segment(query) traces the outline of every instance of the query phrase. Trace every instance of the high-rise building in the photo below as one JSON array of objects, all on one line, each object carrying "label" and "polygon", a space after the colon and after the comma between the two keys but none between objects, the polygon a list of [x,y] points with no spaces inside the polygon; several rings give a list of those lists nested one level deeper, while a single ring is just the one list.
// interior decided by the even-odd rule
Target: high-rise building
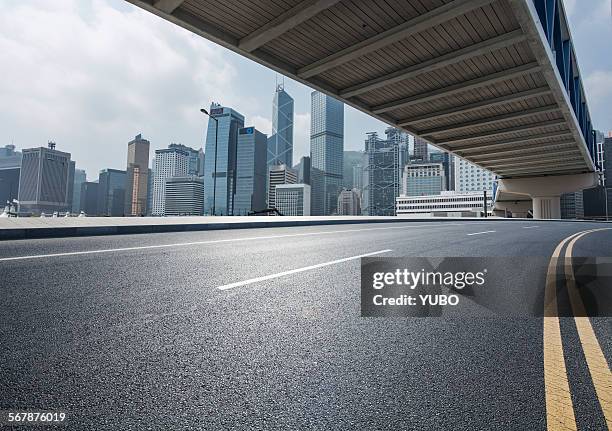
[{"label": "high-rise building", "polygon": [[[238,130],[244,127],[244,117],[233,109],[216,104],[211,104],[210,117],[208,124],[205,149],[204,186],[204,213],[214,215],[233,215],[233,199],[235,191],[236,161],[236,153]],[[218,136],[215,135],[218,126]]]},{"label": "high-rise building", "polygon": [[203,214],[204,194],[204,179],[200,176],[192,175],[184,177],[174,177],[166,179],[165,194],[165,216],[198,216]]},{"label": "high-rise building", "polygon": [[195,167],[191,174],[197,174],[197,151],[191,149],[187,151],[186,147],[172,144],[166,149],[159,149],[155,151],[155,161],[153,178],[153,190],[151,216],[161,216],[165,215],[165,202],[166,198],[165,194],[166,180],[173,177],[181,177],[189,175],[190,166],[194,152],[196,159]]},{"label": "high-rise building", "polygon": [[361,206],[364,215],[371,215],[390,216],[395,215],[395,198],[400,195],[402,170],[407,161],[408,155],[408,142],[401,134],[396,133],[396,129],[390,128],[386,131],[387,139],[381,139],[376,132],[368,133],[365,143],[365,151],[363,157],[363,170],[362,199]]},{"label": "high-rise building", "polygon": [[440,151],[433,151],[429,153],[429,162],[434,163],[440,163],[444,166],[445,178],[446,182],[445,186],[445,190],[450,191],[455,191],[454,159],[453,155],[449,153]]},{"label": "high-rise building", "polygon": [[340,192],[339,198],[338,196],[337,213],[339,215],[361,215],[360,195],[358,190],[354,189],[350,190],[345,189]]},{"label": "high-rise building", "polygon": [[[363,189],[363,175],[364,173],[362,163],[358,163],[360,164],[353,166],[352,176],[353,174],[353,182],[354,188],[359,190],[362,191]],[[362,161],[363,163],[363,154],[362,156]]]},{"label": "high-rise building", "polygon": [[310,186],[311,180],[311,160],[309,156],[302,156],[299,163],[295,166],[293,168],[294,171],[297,172],[297,182],[301,184],[309,184]]},{"label": "high-rise building", "polygon": [[343,156],[343,181],[342,185],[343,189],[347,189],[350,190],[357,187],[354,182],[354,167],[360,165],[361,165],[363,157],[363,151],[344,151]]},{"label": "high-rise building", "polygon": [[404,168],[402,192],[402,196],[420,196],[439,195],[445,188],[446,183],[444,169],[443,165],[439,163],[409,163]]},{"label": "high-rise building", "polygon": [[266,207],[266,181],[267,163],[266,154],[268,141],[267,136],[253,127],[247,127],[239,129],[238,134],[236,164],[236,182],[233,215],[247,215],[251,212],[264,210]]},{"label": "high-rise building", "polygon": [[465,160],[455,156],[454,170],[455,172],[455,190],[459,192],[479,192],[486,191],[492,193],[496,176],[491,172],[477,166]]},{"label": "high-rise building", "polygon": [[42,147],[23,150],[20,173],[18,199],[20,203],[20,210],[37,214],[44,212],[55,212],[70,211],[72,204],[72,194],[74,175],[74,163],[71,163],[71,153],[62,152],[55,149],[55,143],[50,142],[47,148]]},{"label": "high-rise building", "polygon": [[143,216],[147,215],[147,201],[149,165],[149,156],[150,142],[142,137],[139,133],[134,139],[128,143],[126,178],[125,208],[124,212],[126,216]]},{"label": "high-rise building", "polygon": [[276,208],[283,216],[308,216],[311,214],[310,201],[311,192],[309,184],[280,184],[275,187]]},{"label": "high-rise building", "polygon": [[84,211],[86,215],[91,216],[99,216],[98,205],[99,198],[98,196],[99,188],[99,184],[96,182],[86,182],[81,183],[80,202],[80,211]]},{"label": "high-rise building", "polygon": [[312,172],[317,173],[311,176],[312,191],[311,211],[312,215],[331,215],[336,211],[337,198],[342,186],[344,141],[343,137],[344,125],[344,103],[315,90],[311,95],[311,130],[310,139]]},{"label": "high-rise building", "polygon": [[424,140],[415,136],[414,143],[414,158],[416,161],[427,162],[428,160],[428,143]]},{"label": "high-rise building", "polygon": [[21,152],[17,152],[14,145],[7,145],[0,149],[0,209],[3,209],[6,203],[18,198],[20,172],[22,155]]},{"label": "high-rise building", "polygon": [[276,91],[273,100],[272,125],[272,134],[267,141],[267,166],[282,164],[289,166],[293,166],[293,133],[294,111],[294,100],[285,92],[283,84],[277,84]]},{"label": "high-rise building", "polygon": [[560,198],[561,212],[561,219],[575,219],[580,218],[581,212],[584,216],[583,203],[583,190],[577,192],[562,194]]},{"label": "high-rise building", "polygon": [[124,207],[127,175],[126,171],[114,169],[104,169],[99,172],[98,187],[98,198],[97,211],[100,216],[107,216],[118,217],[124,215]]},{"label": "high-rise building", "polygon": [[80,200],[81,186],[86,180],[86,174],[85,170],[81,169],[75,169],[73,185],[73,193],[71,211],[74,213],[78,213],[80,210]]},{"label": "high-rise building", "polygon": [[275,191],[278,185],[287,184],[297,184],[297,175],[292,169],[285,165],[274,165],[268,168],[268,179],[267,183],[268,187],[267,200],[268,208],[277,208]]}]

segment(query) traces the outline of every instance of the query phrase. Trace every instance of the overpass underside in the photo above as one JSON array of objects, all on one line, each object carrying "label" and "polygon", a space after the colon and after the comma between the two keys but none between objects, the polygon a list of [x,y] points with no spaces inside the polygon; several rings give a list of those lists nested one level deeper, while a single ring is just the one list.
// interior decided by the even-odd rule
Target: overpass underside
[{"label": "overpass underside", "polygon": [[592,128],[568,27],[560,0],[198,0],[127,0],[170,21],[309,86],[341,99],[345,103],[489,170],[509,184],[516,178],[536,178],[549,175],[571,178],[594,173]]}]

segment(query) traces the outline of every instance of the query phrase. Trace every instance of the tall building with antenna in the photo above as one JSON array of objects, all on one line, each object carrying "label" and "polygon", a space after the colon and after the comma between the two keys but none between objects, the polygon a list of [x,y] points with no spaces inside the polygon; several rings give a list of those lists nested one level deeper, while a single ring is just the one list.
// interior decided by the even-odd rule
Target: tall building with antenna
[{"label": "tall building with antenna", "polygon": [[294,100],[284,89],[284,83],[277,83],[275,94],[273,100],[272,125],[272,135],[268,138],[267,151],[267,162],[268,166],[272,166],[282,164],[289,166],[293,166],[293,134],[294,112]]}]

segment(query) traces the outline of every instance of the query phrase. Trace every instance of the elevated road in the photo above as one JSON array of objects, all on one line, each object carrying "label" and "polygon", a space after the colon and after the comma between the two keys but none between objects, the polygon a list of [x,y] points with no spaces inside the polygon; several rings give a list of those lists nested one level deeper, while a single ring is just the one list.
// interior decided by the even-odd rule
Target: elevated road
[{"label": "elevated road", "polygon": [[357,0],[254,1],[250,0],[127,0],[144,9],[290,77],[333,96],[360,110],[489,170],[505,179],[546,175],[588,174],[594,172],[594,142],[589,112],[562,0],[387,0],[380,2]]}]

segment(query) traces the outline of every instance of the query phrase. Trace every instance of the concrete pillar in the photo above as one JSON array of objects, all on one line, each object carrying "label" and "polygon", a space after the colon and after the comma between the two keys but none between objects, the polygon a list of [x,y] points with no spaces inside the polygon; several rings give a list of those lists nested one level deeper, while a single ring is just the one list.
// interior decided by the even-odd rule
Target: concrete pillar
[{"label": "concrete pillar", "polygon": [[533,219],[560,219],[561,215],[560,196],[547,196],[545,197],[533,197]]},{"label": "concrete pillar", "polygon": [[[598,173],[584,173],[582,174],[559,175],[553,176],[535,177],[504,178],[499,180],[498,184],[499,188],[498,193],[498,197],[506,194],[528,196],[532,198],[533,204],[533,217],[536,219],[561,219],[560,198],[561,194],[573,192],[593,187],[598,184]],[[496,202],[496,208],[503,209],[503,204],[501,201],[499,206]]]}]

